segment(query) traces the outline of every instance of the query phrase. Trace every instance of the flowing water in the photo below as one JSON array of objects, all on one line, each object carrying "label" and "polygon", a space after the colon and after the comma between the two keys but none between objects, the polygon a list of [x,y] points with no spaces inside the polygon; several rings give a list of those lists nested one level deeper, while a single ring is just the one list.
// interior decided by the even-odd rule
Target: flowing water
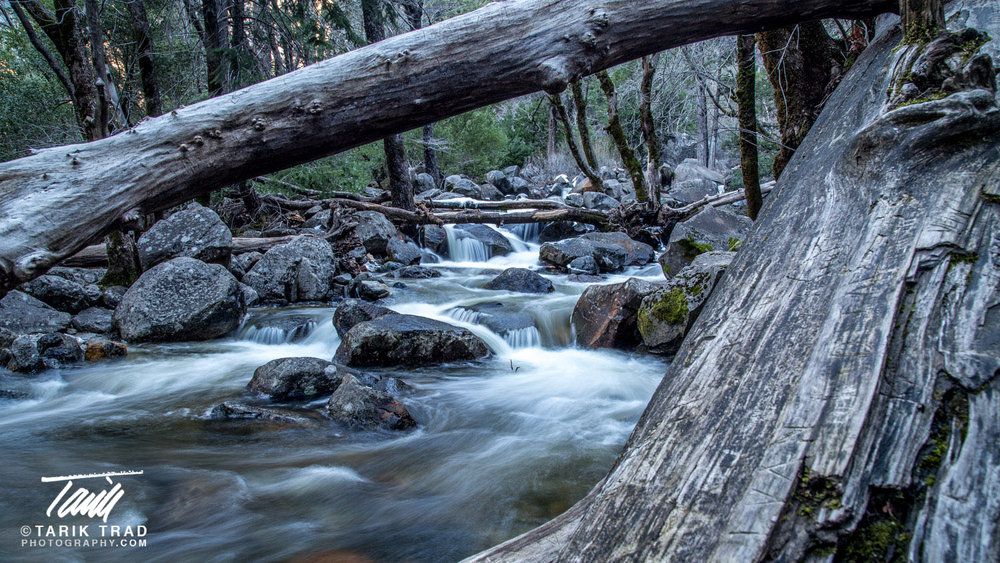
[{"label": "flowing water", "polygon": [[[573,347],[570,314],[585,285],[550,275],[557,291],[541,296],[483,290],[479,287],[507,266],[537,266],[538,245],[522,240],[537,235],[537,227],[521,227],[510,237],[518,252],[494,259],[470,242],[450,249],[455,260],[433,265],[445,275],[437,279],[413,280],[387,304],[396,311],[430,317],[470,328],[488,343],[495,355],[484,362],[383,370],[379,373],[398,377],[410,386],[398,395],[419,423],[419,429],[405,433],[361,432],[318,417],[309,425],[211,421],[206,416],[215,403],[239,399],[255,368],[272,359],[293,356],[331,357],[339,344],[330,307],[257,310],[251,315],[307,316],[315,322],[294,332],[246,326],[231,338],[199,343],[131,346],[128,359],[44,372],[34,379],[0,375],[0,384],[27,392],[28,399],[0,399],[0,448],[4,478],[0,501],[0,560],[75,561],[284,561],[335,560],[352,555],[375,561],[453,561],[498,543],[555,517],[584,495],[606,473],[666,369],[662,360],[610,351],[586,351]],[[21,547],[22,526],[91,523],[91,537],[100,519],[46,517],[45,512],[63,483],[41,483],[40,477],[141,469],[142,475],[117,477],[125,491],[106,524],[147,527],[146,547]],[[535,325],[497,334],[476,323],[482,317],[469,307],[493,303],[530,315]],[[93,478],[76,483],[96,492],[111,485]],[[627,274],[654,279],[660,275],[655,266]]]}]

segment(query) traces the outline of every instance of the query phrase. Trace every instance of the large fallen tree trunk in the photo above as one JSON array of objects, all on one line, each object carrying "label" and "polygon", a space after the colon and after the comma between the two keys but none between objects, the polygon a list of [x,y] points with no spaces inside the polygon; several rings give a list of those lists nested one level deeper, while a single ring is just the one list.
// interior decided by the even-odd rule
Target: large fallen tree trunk
[{"label": "large fallen tree trunk", "polygon": [[476,108],[543,89],[552,92],[563,90],[571,80],[656,51],[721,35],[753,32],[824,17],[862,17],[894,9],[895,0],[761,0],[750,3],[740,0],[607,0],[525,0],[495,2],[477,11],[416,31],[395,37],[233,93],[170,112],[103,141],[50,149],[0,166],[0,292],[13,288],[77,251],[121,220],[128,220],[181,203],[216,186],[230,184],[338,152]]},{"label": "large fallen tree trunk", "polygon": [[[974,89],[893,109],[885,93],[909,80],[915,46],[894,50],[902,36],[898,30],[877,40],[856,63],[789,164],[749,237],[692,329],[611,472],[586,498],[557,519],[472,559],[486,561],[832,561],[997,561],[1000,556],[1000,199],[1000,115],[994,91]],[[991,2],[992,22],[1000,10]]]}]

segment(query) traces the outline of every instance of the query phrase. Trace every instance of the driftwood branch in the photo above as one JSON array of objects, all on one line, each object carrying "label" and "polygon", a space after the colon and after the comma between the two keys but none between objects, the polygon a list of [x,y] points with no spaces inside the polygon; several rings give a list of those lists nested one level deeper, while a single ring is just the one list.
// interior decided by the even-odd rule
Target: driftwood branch
[{"label": "driftwood branch", "polygon": [[657,51],[722,35],[754,32],[826,17],[863,17],[895,9],[896,0],[763,0],[749,4],[735,0],[677,1],[524,0],[496,3],[430,27],[394,37],[247,88],[150,119],[125,132],[97,142],[54,148],[0,166],[0,293],[17,286],[71,255],[127,216],[139,216],[174,206],[218,186],[231,184],[333,154],[480,107],[541,90],[561,92],[572,80]]}]

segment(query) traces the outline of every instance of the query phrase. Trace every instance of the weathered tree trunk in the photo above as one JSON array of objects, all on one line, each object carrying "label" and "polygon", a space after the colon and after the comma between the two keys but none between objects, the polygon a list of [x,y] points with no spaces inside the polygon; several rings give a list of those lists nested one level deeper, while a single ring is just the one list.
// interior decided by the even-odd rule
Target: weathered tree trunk
[{"label": "weathered tree trunk", "polygon": [[150,117],[155,117],[162,114],[162,106],[158,80],[156,72],[153,54],[153,48],[148,19],[144,0],[126,0],[125,4],[129,12],[138,54],[138,64],[145,103],[146,114]]},{"label": "weathered tree trunk", "polygon": [[642,57],[642,77],[640,87],[640,94],[639,109],[642,133],[647,155],[645,171],[645,184],[652,203],[659,205],[661,188],[659,170],[659,149],[652,109],[652,85],[656,67],[656,58],[652,56]]},{"label": "weathered tree trunk", "polygon": [[562,100],[561,94],[551,94],[549,97],[550,103],[555,110],[559,120],[563,125],[566,139],[569,150],[581,171],[585,174],[590,182],[592,187],[598,191],[602,190],[603,186],[603,181],[600,175],[599,171],[595,170],[582,154],[575,140],[573,129],[566,110]]},{"label": "weathered tree trunk", "polygon": [[620,122],[617,99],[614,83],[606,71],[596,73],[607,101],[609,115],[607,130],[614,141],[624,165],[631,178],[638,202],[645,203],[649,201],[648,192],[642,168],[629,143]]},{"label": "weathered tree trunk", "polygon": [[889,110],[884,96],[905,53],[893,51],[902,36],[898,31],[874,41],[837,91],[786,170],[749,237],[690,332],[611,472],[586,498],[550,523],[472,559],[484,561],[786,561],[819,560],[997,561],[1000,482],[1000,326],[1000,113],[994,93],[983,89],[957,93],[945,99]]},{"label": "weathered tree trunk", "polygon": [[85,246],[123,216],[138,217],[175,205],[219,186],[279,170],[474,109],[543,89],[557,93],[574,79],[650,53],[719,35],[753,31],[811,18],[864,16],[895,8],[894,0],[766,0],[749,9],[735,0],[697,2],[612,0],[597,7],[588,0],[530,0],[514,4],[498,3],[436,25],[389,39],[245,89],[170,112],[103,141],[44,150],[33,156],[0,164],[0,285],[0,291],[15,287]]},{"label": "weathered tree trunk", "polygon": [[779,177],[799,145],[809,131],[819,114],[837,73],[834,54],[836,46],[821,22],[816,21],[758,34],[758,40],[765,68],[773,86],[777,117],[782,139],[782,145],[774,160],[773,173],[775,178]]},{"label": "weathered tree trunk", "polygon": [[[434,124],[429,124],[422,127],[422,145],[424,161],[424,166],[426,173],[433,177],[437,185],[441,185],[443,181],[443,175],[439,168],[436,148],[434,136]],[[403,4],[411,30],[417,30],[423,28],[422,21],[424,11],[423,0],[406,0]]]},{"label": "weathered tree trunk", "polygon": [[696,112],[697,135],[699,143],[699,159],[701,164],[707,167],[711,167],[711,155],[709,121],[706,87],[699,81],[697,88],[696,99],[697,103]]},{"label": "weathered tree trunk", "polygon": [[587,116],[587,101],[580,80],[575,80],[570,85],[576,111],[576,119],[581,141],[582,150],[586,158],[587,164],[595,171],[599,173],[600,169],[593,147]]},{"label": "weathered tree trunk", "polygon": [[109,72],[106,52],[104,46],[104,31],[100,16],[100,9],[96,0],[85,0],[85,12],[91,47],[91,58],[95,74],[98,78],[97,87],[101,103],[102,136],[98,138],[103,138],[115,130],[128,126],[119,98],[116,86],[113,77]]},{"label": "weathered tree trunk", "polygon": [[234,89],[240,86],[242,78],[242,68],[248,59],[247,52],[247,41],[245,27],[245,9],[243,0],[229,0],[228,7],[231,33],[230,38],[230,81]]},{"label": "weathered tree trunk", "polygon": [[751,35],[740,35],[737,39],[737,87],[736,94],[738,107],[740,134],[741,170],[748,208],[748,216],[755,221],[762,205],[758,162],[756,99],[756,38]]}]

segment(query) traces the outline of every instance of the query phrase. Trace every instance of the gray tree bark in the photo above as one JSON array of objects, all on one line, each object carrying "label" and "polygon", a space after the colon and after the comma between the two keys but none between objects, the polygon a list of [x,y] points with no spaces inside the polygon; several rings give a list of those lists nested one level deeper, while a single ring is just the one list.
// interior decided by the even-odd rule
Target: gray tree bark
[{"label": "gray tree bark", "polygon": [[124,217],[138,217],[181,203],[213,188],[303,163],[474,109],[540,90],[559,93],[572,80],[650,53],[719,35],[749,32],[822,17],[862,17],[894,9],[894,0],[763,0],[750,5],[738,0],[709,0],[700,2],[611,0],[598,4],[590,0],[531,0],[514,3],[497,3],[424,29],[398,36],[253,86],[177,110],[99,142],[54,148],[0,166],[0,292],[37,276],[62,259],[73,254]]},{"label": "gray tree bark", "polygon": [[707,303],[610,473],[588,496],[557,519],[476,557],[473,561],[834,561],[997,561],[999,556],[1000,476],[1000,224],[1000,113],[994,89],[970,89],[942,99],[891,109],[886,94],[915,47],[895,50],[902,36],[898,29],[874,42],[849,73],[790,162],[746,243]]}]

